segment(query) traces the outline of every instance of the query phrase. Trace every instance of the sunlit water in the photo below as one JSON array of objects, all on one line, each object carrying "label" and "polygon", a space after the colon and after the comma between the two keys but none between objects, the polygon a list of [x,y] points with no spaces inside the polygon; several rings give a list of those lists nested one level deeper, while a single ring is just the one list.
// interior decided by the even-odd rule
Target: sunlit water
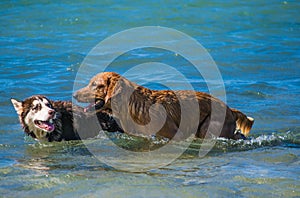
[{"label": "sunlit water", "polygon": [[[122,1],[113,3],[93,0],[87,2],[81,1],[65,3],[58,1],[22,1],[18,2],[2,1],[0,7],[1,41],[0,70],[0,196],[15,197],[50,197],[55,196],[68,197],[72,196],[93,197],[246,197],[300,197],[300,161],[300,105],[299,101],[300,85],[300,36],[300,3],[296,1],[216,1],[158,2]],[[93,140],[53,143],[39,143],[23,135],[17,116],[10,102],[11,97],[21,99],[34,94],[44,94],[52,99],[61,100],[71,100],[75,76],[84,58],[93,47],[108,36],[126,29],[146,25],[165,26],[179,30],[193,37],[207,49],[220,69],[226,89],[226,102],[232,107],[238,108],[255,119],[255,124],[248,140],[238,141],[219,139],[213,149],[204,157],[199,157],[198,153],[201,146],[201,140],[194,140],[182,156],[166,166],[141,173],[121,171],[102,162],[89,152],[85,145],[98,140],[101,144],[96,150],[104,156],[114,156],[114,147],[106,135]],[[196,90],[208,92],[206,82],[191,68],[189,63],[173,53],[155,49],[133,50],[110,65],[109,69],[121,73],[138,64],[151,61],[156,61],[171,65],[186,76]],[[131,75],[131,80],[142,84],[145,78],[151,82],[144,85],[154,89],[166,89],[158,83],[170,82],[180,89],[183,83],[174,77],[172,73],[161,73],[152,70],[152,73],[138,73]],[[109,136],[116,143],[124,148],[142,151],[162,146],[167,142],[154,139],[131,138],[125,135],[115,134]],[[184,149],[183,143],[178,143],[178,147]],[[125,163],[135,164],[134,160]],[[121,155],[117,160],[123,160]]]}]

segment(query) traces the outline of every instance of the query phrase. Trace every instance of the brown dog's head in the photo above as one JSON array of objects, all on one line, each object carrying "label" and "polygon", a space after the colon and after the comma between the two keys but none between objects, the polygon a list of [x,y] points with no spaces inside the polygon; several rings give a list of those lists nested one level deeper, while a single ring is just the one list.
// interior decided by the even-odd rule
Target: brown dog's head
[{"label": "brown dog's head", "polygon": [[118,74],[113,72],[104,72],[98,74],[92,78],[87,86],[77,91],[73,96],[77,101],[87,103],[91,103],[86,109],[99,106],[101,107],[105,104],[108,104],[114,92],[114,89],[117,83],[120,79],[122,77]]}]

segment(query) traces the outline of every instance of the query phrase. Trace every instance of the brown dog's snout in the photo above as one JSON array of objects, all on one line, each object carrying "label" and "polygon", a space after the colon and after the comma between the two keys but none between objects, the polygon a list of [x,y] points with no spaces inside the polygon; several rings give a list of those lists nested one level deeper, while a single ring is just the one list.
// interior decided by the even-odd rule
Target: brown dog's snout
[{"label": "brown dog's snout", "polygon": [[78,95],[76,91],[73,95],[73,99],[74,97],[77,101]]},{"label": "brown dog's snout", "polygon": [[79,102],[93,102],[95,98],[94,95],[94,93],[90,91],[88,87],[85,87],[77,91],[73,94],[73,97]]},{"label": "brown dog's snout", "polygon": [[74,98],[78,101],[84,96],[86,95],[85,92],[84,88],[81,89],[76,91],[73,95]]},{"label": "brown dog's snout", "polygon": [[85,96],[86,95],[83,89],[79,89],[81,90],[77,90],[73,95],[74,98],[78,101],[82,100],[83,96]]}]

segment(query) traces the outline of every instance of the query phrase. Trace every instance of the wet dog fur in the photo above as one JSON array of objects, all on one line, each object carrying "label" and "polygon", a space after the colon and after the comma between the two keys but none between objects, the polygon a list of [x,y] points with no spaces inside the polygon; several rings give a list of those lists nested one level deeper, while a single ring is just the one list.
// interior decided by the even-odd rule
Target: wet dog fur
[{"label": "wet dog fur", "polygon": [[[81,102],[96,104],[100,102],[104,103],[103,108],[111,110],[115,119],[123,130],[127,133],[135,135],[156,135],[169,138],[178,137],[175,139],[181,139],[189,137],[193,133],[196,137],[205,138],[208,133],[209,137],[217,136],[232,139],[238,139],[245,138],[248,134],[254,122],[253,118],[247,116],[238,110],[229,108],[224,102],[208,94],[202,92],[188,91],[180,91],[162,90],[164,91],[151,90],[132,82],[118,74],[113,72],[104,72],[98,74],[92,78],[87,86],[79,90],[74,94],[74,98]],[[199,108],[200,115],[194,116],[186,115],[183,119],[181,115],[180,101],[186,103],[184,111],[194,112],[195,108]],[[154,126],[159,125],[161,120],[165,120],[164,124],[157,130]],[[212,115],[212,105],[213,105],[215,113]],[[181,121],[188,124],[180,126]],[[151,126],[147,126],[150,122],[154,122]],[[196,101],[197,106],[192,105]],[[116,104],[122,100],[121,104]],[[162,114],[165,110],[166,114]]]}]

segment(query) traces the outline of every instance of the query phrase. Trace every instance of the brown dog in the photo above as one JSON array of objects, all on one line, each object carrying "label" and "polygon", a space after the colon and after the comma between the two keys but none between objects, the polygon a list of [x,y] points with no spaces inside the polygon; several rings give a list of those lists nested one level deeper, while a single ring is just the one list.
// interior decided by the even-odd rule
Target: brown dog
[{"label": "brown dog", "polygon": [[111,109],[114,117],[122,129],[127,133],[135,135],[157,135],[169,138],[180,139],[186,138],[193,134],[197,137],[203,138],[206,137],[223,137],[233,139],[239,139],[247,136],[254,122],[254,119],[245,115],[239,111],[234,109],[230,109],[227,105],[220,100],[208,94],[202,92],[188,91],[173,91],[169,90],[161,91],[152,90],[138,85],[132,82],[118,74],[113,72],[103,72],[93,77],[88,85],[75,93],[74,96],[79,102],[93,103],[89,106],[101,102],[105,104],[102,108]]}]

